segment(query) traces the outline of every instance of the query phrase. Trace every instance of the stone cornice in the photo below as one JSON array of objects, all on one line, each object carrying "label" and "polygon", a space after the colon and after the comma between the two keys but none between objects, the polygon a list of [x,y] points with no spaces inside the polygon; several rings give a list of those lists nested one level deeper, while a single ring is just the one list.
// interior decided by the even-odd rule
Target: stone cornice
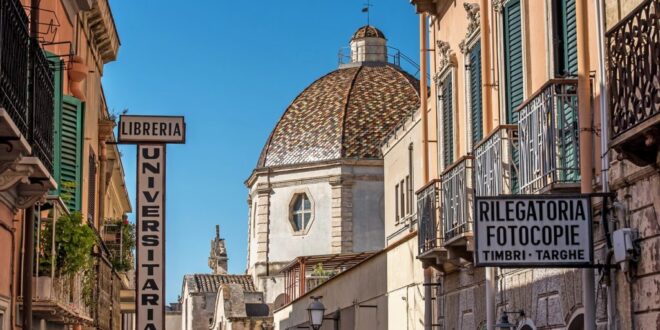
[{"label": "stone cornice", "polygon": [[436,40],[436,53],[438,56],[438,60],[437,64],[436,73],[433,78],[437,85],[444,75],[445,75],[448,70],[456,66],[454,59],[455,55],[449,43],[441,40]]},{"label": "stone cornice", "polygon": [[108,0],[96,0],[92,8],[89,12],[88,26],[92,35],[94,36],[94,41],[104,64],[113,61],[117,58],[118,51],[120,44],[119,38]]}]

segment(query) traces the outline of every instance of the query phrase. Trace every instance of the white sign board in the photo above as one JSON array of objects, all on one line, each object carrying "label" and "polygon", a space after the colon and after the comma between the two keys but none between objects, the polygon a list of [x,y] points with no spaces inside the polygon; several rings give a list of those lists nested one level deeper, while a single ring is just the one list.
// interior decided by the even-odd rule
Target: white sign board
[{"label": "white sign board", "polygon": [[137,244],[136,306],[137,314],[136,330],[165,330],[165,287],[165,185],[165,145],[137,145],[137,224],[136,228]]},{"label": "white sign board", "polygon": [[184,117],[180,116],[150,116],[128,115],[121,115],[120,118],[118,132],[118,143],[185,143],[185,126]]},{"label": "white sign board", "polygon": [[474,218],[475,224],[475,266],[517,267],[544,267],[575,267],[593,265],[593,247],[591,201],[589,196],[581,195],[513,195],[494,197],[476,197]]}]

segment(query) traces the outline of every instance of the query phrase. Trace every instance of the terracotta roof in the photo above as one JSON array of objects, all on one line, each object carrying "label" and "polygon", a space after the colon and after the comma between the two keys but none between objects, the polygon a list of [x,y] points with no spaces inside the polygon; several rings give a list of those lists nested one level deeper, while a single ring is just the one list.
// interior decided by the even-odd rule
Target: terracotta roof
[{"label": "terracotta roof", "polygon": [[382,64],[342,68],[329,73],[312,83],[290,104],[273,130],[261,153],[257,168],[317,162],[345,158],[376,159],[382,158],[380,147],[382,140],[393,127],[419,107],[419,81],[409,74],[392,65]]},{"label": "terracotta roof", "polygon": [[200,292],[208,292],[217,293],[218,289],[224,284],[240,284],[246,292],[257,292],[256,288],[250,275],[225,275],[203,274],[184,275],[184,282],[186,282],[191,293]]},{"label": "terracotta roof", "polygon": [[383,32],[375,27],[370,25],[366,25],[357,29],[355,33],[353,35],[352,40],[368,37],[382,38],[385,39],[385,36]]}]

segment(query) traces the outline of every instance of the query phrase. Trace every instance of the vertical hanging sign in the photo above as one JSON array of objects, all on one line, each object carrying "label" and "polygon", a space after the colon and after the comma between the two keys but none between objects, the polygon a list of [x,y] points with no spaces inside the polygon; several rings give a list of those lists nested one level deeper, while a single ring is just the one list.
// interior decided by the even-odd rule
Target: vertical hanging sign
[{"label": "vertical hanging sign", "polygon": [[138,145],[137,150],[137,238],[137,277],[136,282],[137,296],[137,329],[144,330],[157,330],[164,329],[164,316],[165,298],[164,294],[165,274],[165,250],[164,246],[165,232],[165,145]]},{"label": "vertical hanging sign", "polygon": [[166,178],[165,167],[165,159],[166,145],[171,143],[180,144],[185,143],[185,125],[184,118],[180,116],[134,116],[120,116],[118,135],[118,143],[127,144],[137,144],[137,197],[136,235],[137,241],[136,256],[136,330],[165,330],[165,185]]}]

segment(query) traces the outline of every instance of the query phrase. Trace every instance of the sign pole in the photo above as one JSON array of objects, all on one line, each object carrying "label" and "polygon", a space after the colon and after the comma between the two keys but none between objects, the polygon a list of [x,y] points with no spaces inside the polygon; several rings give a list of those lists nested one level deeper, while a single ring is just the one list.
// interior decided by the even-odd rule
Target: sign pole
[{"label": "sign pole", "polygon": [[166,184],[166,144],[184,144],[186,127],[183,116],[148,116],[122,115],[119,120],[118,137],[118,144],[137,144],[136,212],[136,294],[135,298],[136,314],[136,330],[165,330],[165,272]]}]

